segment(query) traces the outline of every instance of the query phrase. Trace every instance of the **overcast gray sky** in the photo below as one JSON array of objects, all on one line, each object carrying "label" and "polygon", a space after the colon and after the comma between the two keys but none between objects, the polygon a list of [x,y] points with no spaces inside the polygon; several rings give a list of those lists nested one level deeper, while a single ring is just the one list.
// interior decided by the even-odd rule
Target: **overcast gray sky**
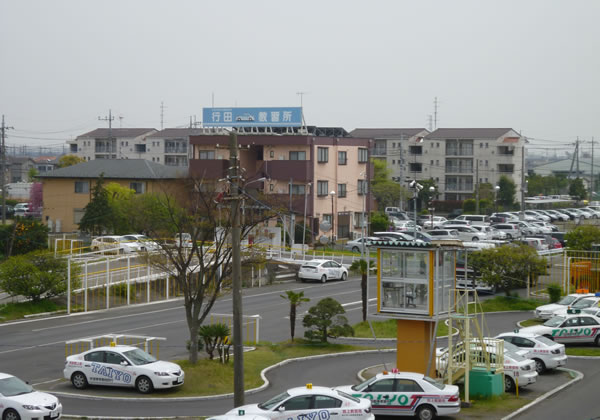
[{"label": "overcast gray sky", "polygon": [[160,101],[164,101],[164,127],[185,126],[193,114],[200,121],[203,107],[216,106],[299,106],[302,91],[306,121],[309,125],[356,127],[428,127],[428,115],[434,114],[433,98],[438,97],[438,127],[511,127],[552,147],[580,138],[600,137],[599,101],[600,1],[505,0],[383,1],[321,0],[279,1],[164,1],[132,0],[106,1],[58,0],[46,1],[2,0],[0,7],[0,112],[11,127],[9,143],[55,145],[94,128],[108,126],[96,118],[107,116],[110,107],[117,118],[113,126],[160,128]]}]

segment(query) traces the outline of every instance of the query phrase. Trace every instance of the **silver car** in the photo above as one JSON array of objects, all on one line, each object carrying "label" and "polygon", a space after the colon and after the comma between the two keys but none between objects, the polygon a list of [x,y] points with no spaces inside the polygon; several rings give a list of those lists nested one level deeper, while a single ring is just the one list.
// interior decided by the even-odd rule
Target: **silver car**
[{"label": "silver car", "polygon": [[455,230],[458,232],[459,239],[463,241],[471,241],[475,242],[476,241],[489,239],[487,234],[478,230],[471,226],[461,225],[446,225],[445,228]]}]

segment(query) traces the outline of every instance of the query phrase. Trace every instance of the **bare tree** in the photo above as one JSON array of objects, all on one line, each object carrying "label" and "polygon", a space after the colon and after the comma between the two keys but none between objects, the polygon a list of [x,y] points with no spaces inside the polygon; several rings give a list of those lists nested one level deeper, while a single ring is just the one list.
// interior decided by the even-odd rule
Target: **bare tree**
[{"label": "bare tree", "polygon": [[[189,331],[190,342],[189,361],[196,364],[198,355],[198,334],[199,328],[211,310],[217,298],[229,287],[232,268],[232,255],[230,243],[231,219],[226,197],[228,192],[216,191],[214,183],[205,183],[202,179],[182,178],[174,185],[170,185],[160,193],[144,194],[129,202],[127,216],[131,224],[158,242],[162,252],[147,255],[149,264],[170,274],[183,293],[186,318]],[[267,206],[262,207],[254,205],[244,211],[241,235],[242,241],[255,226],[273,216]],[[252,264],[264,258],[260,250],[248,248],[243,250],[243,264]],[[253,202],[263,203],[254,198]]]}]

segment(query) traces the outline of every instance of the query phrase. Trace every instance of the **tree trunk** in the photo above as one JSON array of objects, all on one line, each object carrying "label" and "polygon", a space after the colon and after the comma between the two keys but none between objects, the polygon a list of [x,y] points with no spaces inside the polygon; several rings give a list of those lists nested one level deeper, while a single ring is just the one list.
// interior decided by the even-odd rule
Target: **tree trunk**
[{"label": "tree trunk", "polygon": [[291,337],[291,341],[294,342],[295,330],[296,313],[296,309],[295,305],[291,304],[290,309],[290,327]]},{"label": "tree trunk", "polygon": [[367,321],[367,310],[368,306],[367,293],[367,274],[363,272],[361,280],[361,289],[362,305],[362,309],[363,321]]}]

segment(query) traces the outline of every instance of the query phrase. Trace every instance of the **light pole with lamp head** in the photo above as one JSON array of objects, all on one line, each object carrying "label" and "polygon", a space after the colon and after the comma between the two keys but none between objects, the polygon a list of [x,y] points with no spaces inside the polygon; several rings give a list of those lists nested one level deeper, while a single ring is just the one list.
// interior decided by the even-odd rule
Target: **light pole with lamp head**
[{"label": "light pole with lamp head", "polygon": [[332,231],[331,236],[331,241],[333,247],[334,239],[334,228],[335,224],[334,219],[334,197],[336,193],[332,190],[333,191],[330,191],[332,210],[331,217],[331,227]]},{"label": "light pole with lamp head", "polygon": [[307,199],[307,194],[312,184],[309,181],[309,183],[305,185],[304,209],[304,223],[302,241],[302,253],[303,259],[304,261],[305,253],[305,241],[306,231],[306,227]]},{"label": "light pole with lamp head", "polygon": [[414,196],[413,194],[414,206],[414,217],[413,238],[413,242],[416,242],[417,238],[417,200],[419,192],[423,189],[423,186],[420,184],[415,180],[413,180],[409,185],[413,190]]},{"label": "light pole with lamp head", "polygon": [[497,196],[500,189],[500,186],[496,185],[494,188],[495,194],[495,211],[497,214],[498,210],[498,198]]},{"label": "light pole with lamp head", "polygon": [[430,204],[431,207],[429,208],[430,214],[430,228],[433,229],[433,223],[434,213],[433,200],[435,197],[435,188],[434,186],[430,186],[429,189],[430,194],[431,192],[431,198],[428,204]]},{"label": "light pole with lamp head", "polygon": [[361,259],[365,259],[366,234],[365,230],[366,226],[366,219],[365,215],[366,211],[366,197],[367,193],[366,188],[366,171],[359,174],[365,178],[362,186],[363,204],[361,223]]}]

